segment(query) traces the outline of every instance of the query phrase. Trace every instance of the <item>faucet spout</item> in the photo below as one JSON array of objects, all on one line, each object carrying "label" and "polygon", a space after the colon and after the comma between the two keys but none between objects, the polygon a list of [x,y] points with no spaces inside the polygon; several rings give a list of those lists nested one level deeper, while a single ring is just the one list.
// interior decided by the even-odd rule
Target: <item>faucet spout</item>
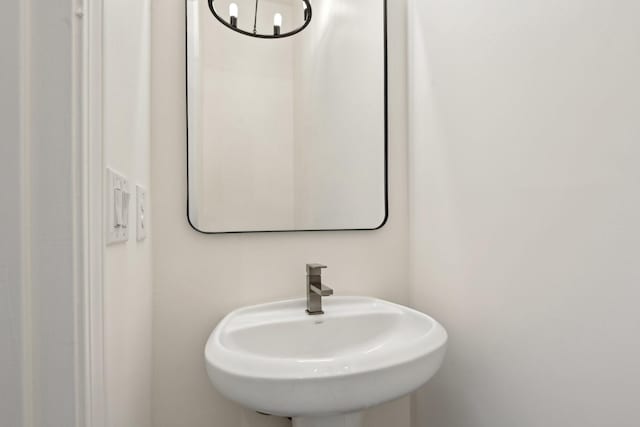
[{"label": "faucet spout", "polygon": [[321,284],[320,283],[320,288],[315,285],[311,285],[311,291],[312,291],[318,295],[324,297],[333,295],[333,289],[325,285]]}]

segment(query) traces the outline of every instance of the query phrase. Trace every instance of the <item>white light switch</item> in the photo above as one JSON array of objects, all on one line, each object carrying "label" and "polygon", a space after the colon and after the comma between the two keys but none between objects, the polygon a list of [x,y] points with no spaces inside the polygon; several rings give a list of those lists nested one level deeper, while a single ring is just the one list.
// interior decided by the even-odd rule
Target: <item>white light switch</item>
[{"label": "white light switch", "polygon": [[121,227],[123,222],[122,217],[122,192],[121,188],[113,188],[113,223],[114,227]]},{"label": "white light switch", "polygon": [[122,196],[122,200],[121,215],[122,219],[121,226],[125,229],[129,227],[129,208],[130,194],[128,191],[126,192],[123,191]]},{"label": "white light switch", "polygon": [[129,184],[126,178],[107,167],[106,180],[107,189],[106,193],[107,197],[106,204],[106,238],[107,244],[111,244],[129,240],[129,201],[130,197]]},{"label": "white light switch", "polygon": [[147,235],[148,221],[147,204],[146,202],[147,198],[147,194],[145,189],[138,185],[136,187],[136,216],[137,228],[136,232],[137,240],[141,241],[145,239]]}]

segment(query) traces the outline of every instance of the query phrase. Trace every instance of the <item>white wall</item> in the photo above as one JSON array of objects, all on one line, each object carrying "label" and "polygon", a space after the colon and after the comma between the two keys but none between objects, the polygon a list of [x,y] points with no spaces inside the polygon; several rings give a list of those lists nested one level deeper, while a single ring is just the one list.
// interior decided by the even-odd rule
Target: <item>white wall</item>
[{"label": "white wall", "polygon": [[[154,235],[153,256],[154,288],[154,338],[153,427],[263,427],[287,425],[288,420],[259,416],[228,401],[213,389],[205,372],[203,351],[206,339],[218,321],[229,311],[244,305],[304,295],[304,263],[312,261],[328,263],[326,279],[339,295],[368,294],[407,304],[408,261],[406,193],[405,68],[404,1],[390,2],[390,111],[390,220],[382,230],[370,232],[283,233],[209,236],[198,234],[189,227],[186,217],[186,184],[184,68],[184,3],[171,0],[154,0],[152,10],[152,183],[155,190],[152,197]],[[409,426],[409,407],[407,398],[372,410],[367,427]]]},{"label": "white wall", "polygon": [[76,260],[79,255],[77,217],[80,209],[75,202],[78,180],[74,173],[79,156],[79,142],[74,126],[78,118],[74,95],[78,89],[75,49],[79,27],[73,19],[71,1],[57,0],[30,8],[28,2],[4,2],[0,8],[1,69],[0,84],[0,176],[4,185],[0,199],[0,319],[0,424],[4,426],[74,426],[81,416],[78,409],[77,332],[75,328],[78,271]]},{"label": "white wall", "polygon": [[450,348],[441,372],[415,398],[414,426],[447,427],[638,426],[640,298],[640,225],[640,167],[640,80],[640,3],[631,1],[568,0],[564,1],[413,1],[411,33],[411,130],[412,302],[441,320],[450,333]]},{"label": "white wall", "polygon": [[[107,247],[105,251],[104,282],[104,307],[106,398],[107,425],[111,427],[151,427],[151,246],[153,230],[149,227],[147,240],[140,242],[136,241],[135,224],[135,185],[139,184],[148,190],[147,199],[151,195],[150,176],[150,1],[105,0],[104,7],[103,109],[104,157],[106,165],[121,173],[129,179],[131,195],[129,223],[133,225],[128,242]],[[152,211],[146,225],[150,225],[154,215]]]},{"label": "white wall", "polygon": [[[83,389],[78,331],[80,283],[85,266],[79,265],[85,250],[82,246],[81,160],[83,155],[80,124],[82,112],[79,100],[81,85],[79,45],[82,21],[74,12],[71,1],[58,0],[35,5],[28,2],[8,2],[1,6],[1,114],[0,175],[6,187],[0,194],[1,235],[0,262],[0,425],[9,427],[30,426],[66,426],[83,425],[83,414],[78,406]],[[150,252],[146,242],[146,257],[123,248],[108,250],[106,259],[107,351],[110,426],[150,426]],[[133,8],[121,1],[119,9],[113,0],[106,3],[106,64],[105,134],[107,159],[115,167],[148,186],[149,182],[149,4],[144,2]],[[136,30],[142,34],[136,45]],[[135,82],[143,82],[138,93]],[[139,114],[138,106],[147,114]]]},{"label": "white wall", "polygon": [[9,185],[0,192],[0,271],[0,344],[0,418],[1,423],[12,427],[22,425],[22,368],[23,326],[21,252],[22,252],[21,213],[22,198],[20,188],[22,184],[22,135],[20,123],[21,101],[21,68],[20,5],[16,2],[9,2],[1,7],[0,20],[0,68],[2,72],[0,79],[0,158],[0,181]]},{"label": "white wall", "polygon": [[24,333],[30,335],[25,354],[28,365],[26,383],[31,389],[25,412],[35,426],[74,425],[78,416],[76,404],[77,371],[76,332],[75,328],[77,268],[78,208],[75,203],[78,179],[74,172],[79,156],[75,126],[78,118],[74,96],[78,88],[75,64],[78,59],[74,51],[79,27],[72,14],[72,1],[57,0],[32,7],[25,6],[23,23],[26,27],[23,33],[27,58],[23,77],[28,79],[23,92],[25,133],[23,142],[29,147],[25,149],[24,179],[28,179],[23,192],[25,212],[23,219],[29,221],[22,240],[28,247],[23,259],[30,274],[25,283],[29,286],[26,308],[29,323]]}]

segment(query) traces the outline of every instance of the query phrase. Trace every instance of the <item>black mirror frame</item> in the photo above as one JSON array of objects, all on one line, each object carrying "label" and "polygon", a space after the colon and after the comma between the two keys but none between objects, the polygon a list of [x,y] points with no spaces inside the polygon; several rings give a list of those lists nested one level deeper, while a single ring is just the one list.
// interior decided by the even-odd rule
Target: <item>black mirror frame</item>
[{"label": "black mirror frame", "polygon": [[[263,233],[274,233],[313,232],[358,231],[373,231],[378,230],[385,226],[389,218],[389,113],[388,56],[388,0],[382,0],[383,6],[383,39],[384,71],[384,173],[385,213],[382,222],[377,226],[372,228],[332,229],[304,229],[282,230],[261,230],[239,231],[205,231],[198,228],[191,220],[189,210],[190,201],[189,190],[189,129],[188,125],[189,121],[188,102],[188,43],[187,39],[188,23],[187,14],[188,0],[185,0],[185,113],[186,161],[187,165],[186,188],[187,192],[186,197],[186,215],[189,226],[195,231],[201,234],[212,235]],[[273,37],[261,37],[264,38],[275,38]],[[207,0],[211,2],[214,0]]]}]

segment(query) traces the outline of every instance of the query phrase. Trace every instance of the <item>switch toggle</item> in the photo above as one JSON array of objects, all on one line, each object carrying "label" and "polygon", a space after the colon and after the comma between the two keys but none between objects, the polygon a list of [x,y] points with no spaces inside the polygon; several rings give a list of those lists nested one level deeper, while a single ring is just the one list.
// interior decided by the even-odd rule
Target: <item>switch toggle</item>
[{"label": "switch toggle", "polygon": [[118,227],[122,226],[122,190],[119,188],[113,188],[113,212],[114,216],[113,223],[114,227]]},{"label": "switch toggle", "polygon": [[121,242],[126,242],[129,238],[129,204],[130,196],[128,179],[108,168],[107,167],[106,182],[107,187],[105,193],[107,195],[106,206],[106,220],[107,234],[106,238],[107,244],[111,244]]},{"label": "switch toggle", "polygon": [[136,189],[136,216],[137,226],[136,233],[137,241],[141,241],[146,239],[147,233],[148,222],[147,215],[147,207],[146,203],[147,195],[146,190],[137,184]]},{"label": "switch toggle", "polygon": [[127,192],[123,192],[122,195],[121,218],[122,218],[121,225],[124,228],[128,228],[129,220],[129,208],[130,194]]}]

